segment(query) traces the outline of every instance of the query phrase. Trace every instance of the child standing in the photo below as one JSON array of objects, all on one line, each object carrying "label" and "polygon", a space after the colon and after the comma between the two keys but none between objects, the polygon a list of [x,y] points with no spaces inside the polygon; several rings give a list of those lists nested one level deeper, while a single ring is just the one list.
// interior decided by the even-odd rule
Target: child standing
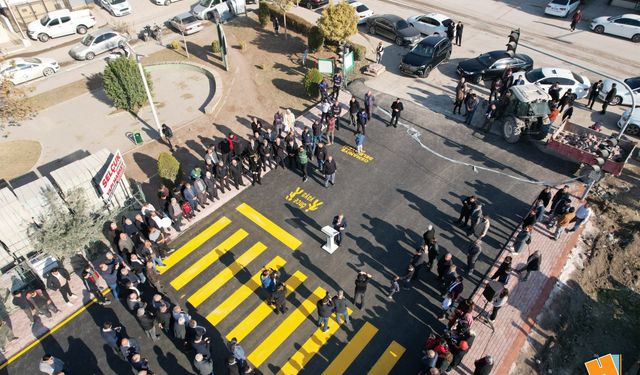
[{"label": "child standing", "polygon": [[400,277],[396,275],[392,281],[389,296],[388,294],[388,299],[393,300],[393,294],[394,294],[400,291],[400,283],[399,285]]},{"label": "child standing", "polygon": [[442,311],[440,316],[439,319],[443,319],[445,318],[448,311],[452,304],[453,300],[453,296],[451,292],[447,293],[447,294],[442,302]]},{"label": "child standing", "polygon": [[358,131],[355,136],[355,141],[357,152],[358,154],[362,154],[363,150],[362,151],[364,141],[366,136],[359,131]]}]

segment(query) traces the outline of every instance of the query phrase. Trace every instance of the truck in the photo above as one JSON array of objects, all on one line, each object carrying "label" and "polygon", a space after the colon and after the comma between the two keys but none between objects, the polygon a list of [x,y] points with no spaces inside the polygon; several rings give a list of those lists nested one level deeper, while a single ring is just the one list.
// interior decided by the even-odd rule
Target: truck
[{"label": "truck", "polygon": [[191,12],[194,16],[200,19],[213,21],[217,23],[223,22],[235,16],[246,12],[246,0],[229,0],[225,1],[221,0],[201,0],[192,8]]},{"label": "truck", "polygon": [[62,9],[47,13],[40,19],[29,23],[27,27],[28,35],[31,39],[38,40],[42,42],[47,42],[50,38],[54,38],[74,34],[85,34],[89,28],[93,27],[96,23],[96,19],[90,10],[86,9],[75,11],[71,11],[67,9]]}]

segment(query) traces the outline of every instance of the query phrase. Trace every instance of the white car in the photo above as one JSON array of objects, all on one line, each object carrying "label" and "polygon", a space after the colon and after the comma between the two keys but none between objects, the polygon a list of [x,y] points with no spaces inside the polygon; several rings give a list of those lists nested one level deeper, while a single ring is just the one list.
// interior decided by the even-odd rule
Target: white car
[{"label": "white car", "polygon": [[0,66],[0,79],[7,79],[16,85],[25,82],[45,76],[49,76],[58,71],[60,67],[56,60],[48,58],[14,58],[16,59],[5,60]]},{"label": "white car", "polygon": [[407,22],[418,30],[421,34],[426,35],[446,35],[448,27],[453,21],[448,17],[444,15],[437,13],[428,13],[430,14],[425,14],[413,16],[408,18]]},{"label": "white car", "polygon": [[86,9],[75,11],[70,11],[65,9],[50,12],[46,14],[40,19],[29,23],[27,27],[28,36],[33,39],[37,39],[42,42],[45,42],[52,38],[68,35],[76,33],[81,34],[85,34],[89,28],[93,27],[96,23],[95,17],[90,10]]},{"label": "white car", "polygon": [[356,1],[349,1],[349,5],[353,7],[355,10],[358,17],[358,24],[364,24],[366,19],[374,14],[374,12],[366,5],[360,2]]},{"label": "white car", "polygon": [[558,82],[561,89],[560,93],[560,97],[564,94],[567,89],[571,89],[573,94],[579,99],[587,96],[590,88],[590,81],[584,76],[574,73],[567,69],[555,68],[537,68],[529,71],[524,74],[524,79],[526,83],[533,83],[539,85],[546,91],[555,83]]},{"label": "white car", "polygon": [[[625,134],[637,136],[640,135],[640,110],[636,109],[631,117],[628,125],[625,131]],[[631,109],[627,109],[621,116],[618,122],[617,121],[617,126],[621,129],[623,128],[626,121],[628,120],[631,113]]]},{"label": "white car", "polygon": [[[616,92],[616,96],[611,100],[610,105],[614,106],[619,104],[626,105],[631,105],[631,95],[621,83],[622,82],[618,81],[608,79],[603,82],[602,89],[599,94],[599,99],[604,100],[607,94],[611,89],[613,83],[616,82],[617,83]],[[636,105],[640,105],[640,77],[632,77],[624,80],[624,83],[626,83],[632,91],[636,102]]]},{"label": "white car", "polygon": [[186,35],[190,35],[198,32],[202,30],[203,26],[202,21],[195,17],[193,14],[187,12],[178,15],[169,20],[170,25],[176,30],[180,33]]},{"label": "white car", "polygon": [[162,5],[167,6],[174,2],[180,1],[178,0],[153,0],[153,2],[157,5]]},{"label": "white car", "polygon": [[627,38],[636,43],[640,43],[640,15],[628,14],[610,17],[599,17],[592,20],[590,27],[593,31],[600,34],[605,33]]},{"label": "white car", "polygon": [[551,0],[547,5],[545,9],[545,14],[559,17],[566,17],[570,14],[576,11],[580,5],[580,0]]},{"label": "white car", "polygon": [[99,4],[107,10],[111,14],[116,17],[124,16],[132,13],[132,8],[127,0],[99,0]]}]

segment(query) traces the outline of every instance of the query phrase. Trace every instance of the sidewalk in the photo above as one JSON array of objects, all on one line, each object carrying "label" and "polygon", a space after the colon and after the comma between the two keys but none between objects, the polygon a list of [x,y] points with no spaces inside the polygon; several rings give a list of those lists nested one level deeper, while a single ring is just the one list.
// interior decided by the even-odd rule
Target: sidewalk
[{"label": "sidewalk", "polygon": [[[536,324],[536,319],[554,287],[570,253],[582,232],[582,228],[570,233],[563,233],[559,240],[555,241],[552,234],[544,224],[537,223],[528,250],[516,255],[504,250],[487,275],[491,276],[498,268],[506,256],[513,256],[513,269],[519,269],[525,264],[529,254],[538,249],[542,255],[541,271],[532,273],[526,282],[519,279],[518,275],[513,274],[507,286],[510,292],[507,304],[501,308],[493,325],[493,329],[480,318],[476,318],[487,301],[482,295],[487,279],[483,280],[471,298],[475,301],[474,322],[472,328],[476,333],[476,339],[460,366],[456,369],[454,373],[466,375],[473,373],[475,361],[490,354],[494,360],[493,374],[508,374],[530,332]],[[579,197],[584,189],[581,183],[571,185],[570,193],[575,197]],[[489,315],[492,309],[490,302],[485,311]],[[518,232],[517,230],[507,245],[511,244]]]}]

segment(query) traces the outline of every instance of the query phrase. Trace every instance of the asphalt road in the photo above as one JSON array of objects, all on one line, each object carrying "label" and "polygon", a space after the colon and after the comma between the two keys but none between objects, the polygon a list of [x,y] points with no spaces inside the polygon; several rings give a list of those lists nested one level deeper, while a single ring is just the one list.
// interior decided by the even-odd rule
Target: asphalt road
[{"label": "asphalt road", "polygon": [[[403,273],[412,253],[421,243],[421,236],[428,224],[434,223],[442,249],[454,253],[458,267],[464,267],[463,251],[468,241],[464,231],[452,225],[452,219],[457,218],[461,198],[473,193],[479,197],[494,220],[475,273],[465,279],[465,296],[470,294],[540,188],[496,174],[478,171],[442,160],[421,147],[401,128],[387,128],[377,116],[368,126],[364,150],[374,159],[366,163],[340,151],[343,145],[353,145],[353,128],[340,128],[335,145],[329,147],[339,167],[335,187],[323,188],[317,174],[302,184],[300,176],[289,171],[278,170],[267,175],[262,185],[246,190],[177,241],[176,248],[224,216],[232,222],[165,273],[163,277],[171,299],[185,305],[186,299],[233,262],[240,262],[240,255],[260,240],[266,248],[198,306],[189,310],[208,330],[213,342],[216,373],[223,373],[224,352],[222,338],[261,304],[259,292],[252,294],[213,328],[204,318],[269,262],[278,255],[287,262],[282,269],[284,281],[298,270],[308,278],[289,296],[290,310],[286,316],[270,314],[240,341],[249,357],[278,325],[302,310],[294,310],[320,286],[334,294],[341,287],[351,299],[356,271],[365,270],[373,275],[364,309],[354,308],[352,327],[341,327],[306,365],[304,372],[316,374],[325,369],[342,350],[346,342],[368,322],[377,330],[348,368],[348,373],[367,373],[393,340],[407,350],[392,370],[395,374],[415,373],[422,345],[430,327],[440,331],[443,325],[435,319],[440,303],[433,276],[424,272],[411,291],[401,291],[393,303],[384,297],[392,276]],[[189,359],[164,336],[155,347],[144,335],[131,315],[118,303],[108,308],[93,306],[6,368],[0,370],[0,374],[35,374],[40,355],[47,352],[66,360],[73,374],[130,374],[130,367],[105,349],[97,326],[107,319],[119,321],[127,327],[127,333],[140,339],[143,353],[157,373],[183,374],[193,372]],[[407,102],[403,121],[421,132],[422,143],[441,154],[519,177],[553,181],[562,180],[576,167],[547,156],[526,142],[514,145],[505,144],[497,135],[477,136],[468,127]],[[315,311],[288,332],[292,334],[279,346],[267,351],[260,369],[265,373],[275,373],[315,331]],[[177,291],[168,285],[187,269],[197,263],[239,229],[248,233],[241,241]],[[280,240],[260,228],[236,209],[244,202],[302,242],[296,250],[291,250]],[[344,211],[349,223],[343,245],[331,256],[321,249],[324,238],[320,230],[340,211]],[[299,187],[322,204],[307,212],[285,198]],[[379,93],[377,102],[386,109],[393,98]],[[356,84],[352,88],[356,95],[362,95],[363,85]]]}]

